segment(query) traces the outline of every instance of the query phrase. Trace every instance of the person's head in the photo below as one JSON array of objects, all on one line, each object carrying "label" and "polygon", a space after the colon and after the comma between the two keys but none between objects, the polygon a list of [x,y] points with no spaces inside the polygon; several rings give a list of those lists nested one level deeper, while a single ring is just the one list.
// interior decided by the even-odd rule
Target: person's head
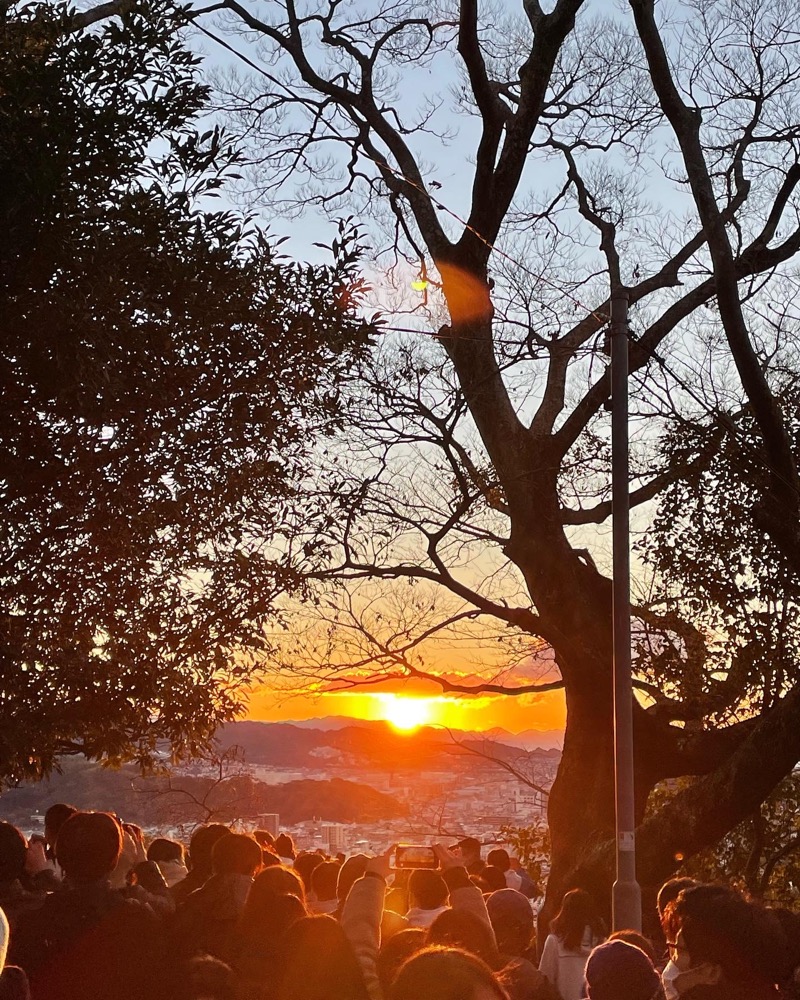
[{"label": "person's head", "polygon": [[406,961],[400,969],[389,991],[388,1000],[477,1000],[507,1000],[507,994],[493,974],[491,968],[473,954],[454,948],[426,948]]},{"label": "person's head", "polygon": [[637,947],[645,953],[653,965],[656,965],[658,957],[651,941],[638,931],[627,929],[616,931],[609,935],[608,941],[620,940]]},{"label": "person's head", "polygon": [[424,910],[434,910],[446,905],[449,894],[448,888],[439,872],[431,869],[415,869],[411,872],[408,882],[409,904]]},{"label": "person's head", "polygon": [[258,892],[271,892],[276,894],[287,893],[296,897],[305,907],[306,901],[305,889],[302,879],[294,870],[281,865],[267,867],[257,875],[254,881],[254,885],[258,885]]},{"label": "person's head", "polygon": [[175,985],[172,994],[173,1000],[235,1000],[238,995],[236,977],[230,967],[220,960],[209,955],[193,957],[181,967],[175,978]]},{"label": "person's head", "polygon": [[18,828],[7,822],[0,820],[0,882],[10,882],[22,877],[24,873],[27,850],[27,842],[25,836]]},{"label": "person's head", "polygon": [[480,875],[481,880],[483,884],[484,891],[489,892],[494,892],[505,888],[506,884],[505,873],[498,868],[488,863],[483,869]]},{"label": "person's head", "polygon": [[426,931],[422,928],[407,928],[394,934],[382,944],[377,961],[377,971],[383,994],[387,994],[400,968],[410,957],[423,949],[426,942]]},{"label": "person's head", "polygon": [[275,841],[275,837],[268,831],[260,829],[255,829],[252,834],[253,836],[263,848],[274,849]]},{"label": "person's head", "polygon": [[491,929],[473,913],[463,910],[447,909],[437,916],[428,929],[427,943],[465,950],[479,957],[491,968],[498,968],[500,964],[498,951]]},{"label": "person's head", "polygon": [[295,871],[299,874],[303,881],[305,889],[307,893],[311,890],[311,879],[314,869],[318,866],[323,863],[323,859],[318,854],[311,852],[302,852],[295,857],[293,866]]},{"label": "person's head", "polygon": [[213,823],[201,826],[194,831],[191,837],[189,847],[189,858],[192,869],[201,874],[210,876],[212,869],[212,850],[216,842],[231,831],[224,825]]},{"label": "person's head", "polygon": [[467,837],[458,842],[455,847],[465,866],[469,865],[481,859],[481,843],[475,838],[471,837]]},{"label": "person's head", "polygon": [[228,833],[214,843],[211,853],[212,869],[215,875],[234,874],[253,876],[261,867],[261,847],[251,835]]},{"label": "person's head", "polygon": [[657,906],[659,921],[663,921],[664,913],[668,905],[677,898],[682,890],[693,888],[701,883],[693,879],[685,877],[671,879],[664,883],[660,889],[657,896]]},{"label": "person's head", "polygon": [[486,904],[500,953],[511,956],[521,956],[531,944],[534,927],[533,911],[527,898],[515,889],[504,888],[490,894]]},{"label": "person's head", "polygon": [[346,859],[340,868],[337,883],[337,896],[340,906],[343,906],[355,881],[363,876],[369,859],[363,854],[357,854]]},{"label": "person's head", "polygon": [[303,902],[295,895],[283,892],[277,892],[271,887],[259,881],[258,876],[250,887],[239,922],[239,932],[249,937],[258,939],[260,948],[267,948],[273,951],[277,950],[283,934],[293,923],[307,915]]},{"label": "person's head", "polygon": [[566,893],[562,900],[561,908],[551,923],[551,930],[563,943],[568,950],[578,950],[581,946],[587,926],[598,937],[601,933],[601,922],[593,901],[588,893],[580,889],[573,889]]},{"label": "person's head", "polygon": [[316,899],[321,902],[337,899],[337,887],[340,865],[335,861],[322,861],[322,863],[316,866],[311,873],[311,886]]},{"label": "person's head", "polygon": [[79,811],[76,807],[63,803],[55,803],[46,810],[44,817],[44,833],[45,839],[50,848],[54,848],[58,833],[66,820]]},{"label": "person's head", "polygon": [[511,866],[510,857],[508,853],[505,849],[499,848],[489,852],[487,856],[487,864],[495,867],[499,869],[504,873],[508,871]]},{"label": "person's head", "polygon": [[664,916],[664,926],[671,959],[681,973],[675,980],[676,987],[681,993],[696,985],[735,984],[739,986],[749,986],[755,993],[783,980],[788,973],[786,939],[779,920],[764,907],[746,900],[736,891],[720,886],[700,885],[682,891],[667,907]]},{"label": "person's head", "polygon": [[286,833],[281,833],[276,837],[274,847],[279,856],[283,858],[294,859],[295,855],[294,843],[290,835]]},{"label": "person's head", "polygon": [[109,877],[116,867],[123,849],[123,830],[117,819],[109,813],[99,812],[77,812],[68,818],[60,828],[55,845],[56,859],[67,877],[73,881],[90,881]]},{"label": "person's head", "polygon": [[283,973],[277,995],[278,1000],[368,1000],[368,994],[357,958],[340,923],[329,916],[322,915],[302,918],[291,925],[283,936],[282,945]]},{"label": "person's head", "polygon": [[593,949],[586,963],[585,972],[586,993],[589,1000],[664,1000],[660,976],[645,953],[636,946],[620,940],[613,940],[600,945]]},{"label": "person's head", "polygon": [[183,863],[184,859],[184,850],[183,846],[180,842],[164,838],[155,838],[148,847],[147,852],[147,860],[157,862],[176,862]]}]

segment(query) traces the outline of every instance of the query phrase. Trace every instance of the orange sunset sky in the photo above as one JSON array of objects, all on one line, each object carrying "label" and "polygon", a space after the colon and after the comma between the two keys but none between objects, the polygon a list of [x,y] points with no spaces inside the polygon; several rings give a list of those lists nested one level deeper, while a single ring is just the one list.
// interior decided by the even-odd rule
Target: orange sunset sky
[{"label": "orange sunset sky", "polygon": [[[343,716],[400,723],[400,728],[411,728],[411,724],[431,724],[466,730],[485,730],[499,727],[515,733],[528,729],[546,730],[563,729],[565,717],[564,692],[557,691],[537,695],[468,697],[442,693],[433,685],[428,686],[430,693],[423,692],[418,685],[413,691],[394,684],[391,690],[374,689],[309,695],[294,695],[262,688],[252,694],[248,715],[252,719],[269,721],[298,720],[331,716]],[[405,718],[410,724],[405,726],[401,723]]]}]

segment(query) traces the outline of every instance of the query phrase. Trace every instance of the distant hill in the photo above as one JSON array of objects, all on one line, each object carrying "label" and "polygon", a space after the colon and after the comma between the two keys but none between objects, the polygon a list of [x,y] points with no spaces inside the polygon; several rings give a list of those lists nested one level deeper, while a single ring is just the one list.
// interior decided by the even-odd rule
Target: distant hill
[{"label": "distant hill", "polygon": [[508,740],[520,740],[520,746],[505,742],[495,734],[447,730],[437,727],[423,727],[412,733],[400,733],[384,722],[359,720],[356,724],[330,729],[318,729],[294,724],[250,721],[231,723],[219,731],[221,744],[241,746],[249,763],[288,769],[313,766],[315,758],[326,767],[360,768],[367,767],[390,771],[452,769],[455,764],[468,769],[483,766],[483,758],[490,757],[509,762],[535,757],[558,759],[561,751],[553,746],[546,748],[528,746],[536,737],[525,734],[525,740],[503,733]]},{"label": "distant hill", "polygon": [[[529,750],[562,750],[564,734],[562,729],[546,730],[530,729],[514,734],[502,728],[497,727],[483,732],[469,731],[453,731],[461,738],[489,738],[506,745]],[[377,726],[385,726],[385,723],[343,716],[328,716],[299,721],[287,720],[283,723],[260,723],[268,725],[284,724],[303,729],[310,729],[323,731],[338,730],[349,727],[367,728]]]},{"label": "distant hill", "polygon": [[332,822],[353,822],[368,823],[401,816],[404,811],[394,798],[362,784],[337,778],[328,781],[301,780],[272,785],[255,780],[248,774],[234,775],[214,788],[212,779],[202,775],[182,774],[172,777],[170,791],[164,778],[141,779],[135,768],[127,766],[117,770],[79,759],[68,759],[63,762],[63,772],[37,784],[23,785],[5,792],[0,800],[0,818],[13,822],[27,832],[34,832],[36,824],[32,818],[57,801],[69,802],[82,809],[97,809],[114,812],[125,820],[147,827],[164,828],[180,825],[190,826],[208,819],[208,812],[197,806],[196,801],[205,802],[213,812],[213,820],[254,822],[263,813],[280,813],[282,823],[289,825],[316,818]]}]

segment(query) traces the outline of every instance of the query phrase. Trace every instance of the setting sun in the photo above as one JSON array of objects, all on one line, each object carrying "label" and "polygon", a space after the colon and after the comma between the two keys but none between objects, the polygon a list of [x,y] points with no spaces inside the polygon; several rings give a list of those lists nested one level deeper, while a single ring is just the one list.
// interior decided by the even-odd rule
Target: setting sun
[{"label": "setting sun", "polygon": [[400,696],[392,694],[381,694],[380,699],[385,720],[398,730],[409,731],[418,728],[431,720],[431,708],[430,699]]}]

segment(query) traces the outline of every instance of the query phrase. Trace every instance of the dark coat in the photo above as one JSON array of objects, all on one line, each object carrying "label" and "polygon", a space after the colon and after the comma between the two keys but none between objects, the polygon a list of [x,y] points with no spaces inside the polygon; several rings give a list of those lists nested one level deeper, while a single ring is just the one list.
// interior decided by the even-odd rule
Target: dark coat
[{"label": "dark coat", "polygon": [[65,883],[61,891],[48,895],[41,908],[22,917],[11,943],[10,959],[27,972],[34,1000],[119,1000],[150,1000],[158,996],[163,977],[163,934],[160,923],[148,906],[126,898],[106,881],[84,883]]},{"label": "dark coat", "polygon": [[230,953],[232,941],[252,880],[250,876],[238,874],[219,874],[213,876],[200,888],[191,893],[177,910],[173,923],[171,946],[172,954],[178,959],[187,959],[204,952],[225,961]]}]

